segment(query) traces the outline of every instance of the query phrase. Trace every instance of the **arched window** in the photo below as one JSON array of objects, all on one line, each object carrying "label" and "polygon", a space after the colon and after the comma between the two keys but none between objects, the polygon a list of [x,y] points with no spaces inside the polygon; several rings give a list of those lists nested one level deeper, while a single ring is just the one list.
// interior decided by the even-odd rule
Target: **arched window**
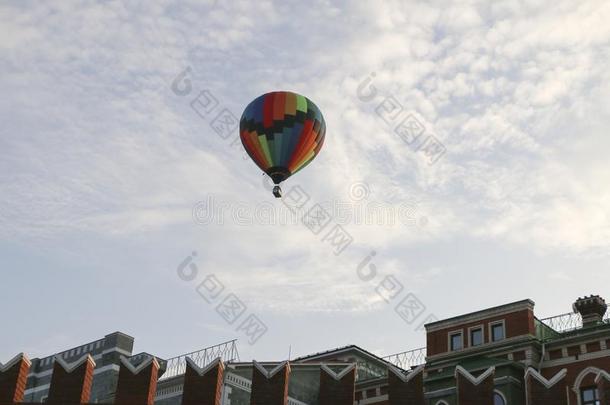
[{"label": "arched window", "polygon": [[598,375],[602,371],[595,367],[586,367],[577,377],[574,384],[573,391],[577,393],[579,397],[579,405],[600,405],[599,394],[596,387],[583,387],[582,385],[588,376],[589,377]]},{"label": "arched window", "polygon": [[493,404],[496,405],[508,405],[506,400],[502,393],[498,392],[500,391],[495,391],[494,394],[493,398],[494,400]]},{"label": "arched window", "polygon": [[448,403],[443,400],[441,400],[439,401],[434,405],[448,405]]}]

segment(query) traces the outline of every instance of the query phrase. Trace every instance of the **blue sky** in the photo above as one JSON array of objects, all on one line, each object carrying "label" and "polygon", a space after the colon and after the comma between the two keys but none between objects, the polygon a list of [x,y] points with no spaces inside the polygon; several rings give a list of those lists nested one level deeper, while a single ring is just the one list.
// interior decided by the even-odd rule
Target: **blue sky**
[{"label": "blue sky", "polygon": [[[382,355],[424,346],[426,340],[417,325],[430,314],[442,318],[525,298],[534,299],[540,317],[567,312],[576,297],[592,293],[608,295],[610,230],[610,167],[607,162],[610,94],[610,4],[604,1],[384,2],[189,2],[4,2],[0,7],[0,196],[0,251],[2,324],[14,332],[0,334],[0,362],[23,350],[32,357],[49,354],[120,330],[136,337],[136,349],[168,357],[238,337],[242,359],[277,359],[314,352],[353,343]],[[283,221],[286,205],[272,198],[255,165],[210,126],[213,116],[224,107],[238,118],[249,101],[264,92],[281,89],[299,92],[314,100],[325,116],[328,132],[322,152],[310,166],[287,181],[283,190],[306,189],[310,205],[343,206],[333,217],[354,240],[340,255],[299,221]],[[376,112],[383,103],[400,103],[402,118],[411,113],[447,150],[434,164],[392,132],[398,122]],[[230,326],[196,291],[197,284],[212,273],[225,287],[221,299],[232,292],[248,309]],[[252,346],[237,328],[247,314],[255,314],[269,330]],[[393,309],[409,293],[426,306],[418,320],[407,324]],[[410,221],[357,221],[355,211],[375,206],[386,216],[407,212]],[[213,115],[200,117],[190,105],[206,90],[219,104]],[[225,217],[204,223],[192,214],[200,203],[225,209]],[[194,251],[198,279],[187,282],[178,277],[177,266]],[[356,270],[372,250],[378,275],[371,281],[362,281]],[[402,284],[401,292],[388,304],[376,290],[384,279]],[[367,77],[376,97],[366,102],[357,90]],[[251,216],[272,209],[275,223]],[[175,80],[187,95],[172,90]]]}]

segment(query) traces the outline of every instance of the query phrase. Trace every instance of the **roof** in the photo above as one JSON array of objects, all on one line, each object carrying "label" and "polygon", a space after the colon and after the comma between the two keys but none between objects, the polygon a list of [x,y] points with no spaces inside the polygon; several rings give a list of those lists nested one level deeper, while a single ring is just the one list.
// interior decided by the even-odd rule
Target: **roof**
[{"label": "roof", "polygon": [[356,345],[349,345],[340,347],[299,357],[290,361],[295,362],[302,362],[314,360],[325,357],[328,357],[329,355],[352,351],[358,352],[364,356],[374,360],[385,365],[390,365],[396,367],[395,365],[380,357]]},{"label": "roof", "polygon": [[462,360],[457,364],[444,367],[433,374],[429,374],[427,378],[427,382],[436,381],[448,378],[453,378],[455,372],[456,366],[460,366],[473,374],[477,375],[491,367],[512,367],[520,370],[524,368],[522,364],[516,361],[490,356],[480,356],[480,357]]},{"label": "roof", "polygon": [[463,321],[477,320],[500,314],[500,313],[516,311],[528,306],[533,309],[535,305],[534,301],[527,299],[517,301],[465,314],[460,315],[445,319],[429,323],[424,325],[428,332],[444,328]]}]

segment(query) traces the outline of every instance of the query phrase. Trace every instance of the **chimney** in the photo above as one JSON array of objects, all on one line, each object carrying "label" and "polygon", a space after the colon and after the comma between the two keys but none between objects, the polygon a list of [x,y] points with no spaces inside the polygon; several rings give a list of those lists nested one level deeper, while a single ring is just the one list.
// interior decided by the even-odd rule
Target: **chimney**
[{"label": "chimney", "polygon": [[607,305],[604,299],[598,295],[590,295],[592,296],[580,298],[573,304],[573,309],[575,313],[580,313],[582,317],[583,327],[594,326],[602,322],[607,309]]}]

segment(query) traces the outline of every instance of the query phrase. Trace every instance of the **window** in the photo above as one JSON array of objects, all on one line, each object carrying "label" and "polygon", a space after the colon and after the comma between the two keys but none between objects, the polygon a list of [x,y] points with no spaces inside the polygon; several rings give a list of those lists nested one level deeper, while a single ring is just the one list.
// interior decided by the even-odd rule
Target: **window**
[{"label": "window", "polygon": [[596,387],[590,387],[586,388],[581,389],[581,395],[582,405],[600,405],[601,403],[599,400],[598,392]]},{"label": "window", "polygon": [[459,332],[455,332],[450,334],[450,350],[452,351],[461,350],[463,347],[463,336],[461,331]]},{"label": "window", "polygon": [[496,342],[505,339],[505,327],[504,320],[500,322],[494,323],[490,325],[490,326],[491,334],[490,332],[492,342]]},{"label": "window", "polygon": [[470,346],[478,346],[483,344],[483,331],[482,327],[478,327],[470,329]]},{"label": "window", "polygon": [[502,394],[501,394],[498,392],[494,392],[493,400],[494,400],[493,404],[496,405],[507,405],[506,401]]}]

